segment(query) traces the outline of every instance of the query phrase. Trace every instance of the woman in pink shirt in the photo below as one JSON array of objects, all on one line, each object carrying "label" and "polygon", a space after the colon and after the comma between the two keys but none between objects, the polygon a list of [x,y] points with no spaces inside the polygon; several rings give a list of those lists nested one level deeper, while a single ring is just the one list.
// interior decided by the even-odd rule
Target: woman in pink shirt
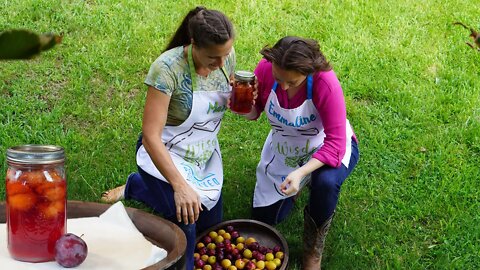
[{"label": "woman in pink shirt", "polygon": [[282,221],[293,208],[294,197],[304,185],[308,185],[310,189],[309,201],[304,210],[304,248],[303,269],[320,269],[325,238],[335,211],[339,196],[341,185],[356,165],[359,157],[356,138],[346,116],[346,108],[342,89],[336,75],[320,50],[318,44],[315,40],[289,36],[281,39],[272,47],[266,47],[259,52],[264,56],[255,70],[257,81],[258,96],[252,111],[244,116],[254,121],[264,111],[272,127],[263,147],[262,154],[256,173],[257,179],[253,202],[253,218],[273,225]]}]

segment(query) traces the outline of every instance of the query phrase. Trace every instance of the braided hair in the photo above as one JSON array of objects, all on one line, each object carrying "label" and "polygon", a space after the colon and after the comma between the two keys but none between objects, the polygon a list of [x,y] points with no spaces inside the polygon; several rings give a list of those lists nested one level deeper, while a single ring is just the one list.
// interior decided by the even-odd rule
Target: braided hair
[{"label": "braided hair", "polygon": [[193,39],[197,47],[202,48],[214,45],[219,45],[223,44],[234,37],[234,32],[233,25],[229,19],[222,12],[215,10],[209,10],[202,6],[198,6],[188,12],[168,44],[164,51],[180,46],[189,45]]}]

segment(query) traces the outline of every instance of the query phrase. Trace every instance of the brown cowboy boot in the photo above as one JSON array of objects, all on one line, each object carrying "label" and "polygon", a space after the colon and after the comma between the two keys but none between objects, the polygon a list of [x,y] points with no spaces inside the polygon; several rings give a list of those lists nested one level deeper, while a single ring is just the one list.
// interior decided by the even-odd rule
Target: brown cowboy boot
[{"label": "brown cowboy boot", "polygon": [[303,258],[303,270],[317,270],[321,269],[321,264],[323,249],[324,249],[325,239],[329,229],[334,213],[320,226],[318,228],[310,215],[306,206],[304,212],[304,234],[303,239],[304,243]]}]

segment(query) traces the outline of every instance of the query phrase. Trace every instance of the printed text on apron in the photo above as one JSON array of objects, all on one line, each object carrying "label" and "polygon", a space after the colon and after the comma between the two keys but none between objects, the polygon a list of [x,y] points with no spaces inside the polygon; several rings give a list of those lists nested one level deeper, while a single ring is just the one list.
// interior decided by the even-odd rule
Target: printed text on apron
[{"label": "printed text on apron", "polygon": [[[266,140],[262,150],[261,159],[257,167],[256,174],[257,180],[254,194],[253,207],[260,207],[267,206],[287,197],[286,195],[282,193],[279,186],[290,173],[310,160],[311,156],[322,146],[325,136],[321,118],[312,100],[313,86],[313,75],[307,76],[307,98],[302,105],[293,109],[285,109],[280,106],[276,93],[277,82],[275,82],[266,103],[264,110],[272,128]],[[351,153],[351,139],[347,139],[346,152],[341,163],[348,167]],[[347,119],[346,132],[348,138],[352,138],[353,132]]]}]

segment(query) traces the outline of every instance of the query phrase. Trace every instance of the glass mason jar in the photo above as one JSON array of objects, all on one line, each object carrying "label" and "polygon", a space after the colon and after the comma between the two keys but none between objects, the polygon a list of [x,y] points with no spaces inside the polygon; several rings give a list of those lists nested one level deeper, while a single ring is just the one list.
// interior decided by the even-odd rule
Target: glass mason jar
[{"label": "glass mason jar", "polygon": [[54,247],[56,242],[66,231],[66,181],[64,165],[65,156],[63,148],[51,145],[22,145],[7,149],[7,161],[8,167],[6,177],[6,196],[7,245],[11,257],[19,261],[34,262],[53,261],[55,256]]},{"label": "glass mason jar", "polygon": [[252,72],[246,71],[235,71],[235,80],[232,91],[230,103],[230,109],[235,112],[245,114],[250,112],[252,108],[253,101],[254,81],[255,76]]}]

